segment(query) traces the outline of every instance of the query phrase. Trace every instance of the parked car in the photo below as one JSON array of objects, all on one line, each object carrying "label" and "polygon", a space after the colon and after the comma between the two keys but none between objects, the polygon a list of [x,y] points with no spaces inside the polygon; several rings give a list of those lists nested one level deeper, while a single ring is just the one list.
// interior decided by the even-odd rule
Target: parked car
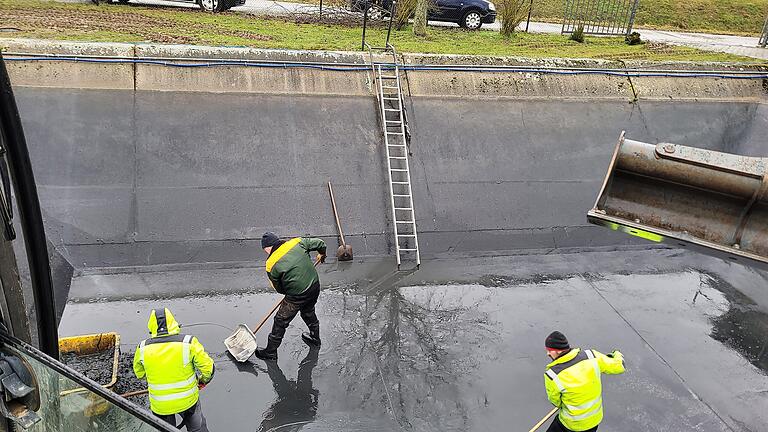
[{"label": "parked car", "polygon": [[[474,30],[478,29],[484,24],[491,24],[495,22],[497,14],[495,5],[491,1],[485,0],[435,0],[436,5],[428,13],[428,20],[432,21],[449,22],[456,23],[462,27],[467,29]],[[366,4],[376,4],[378,10],[390,11],[392,0],[351,0],[351,5],[354,10],[363,11]]]},{"label": "parked car", "polygon": [[480,28],[484,24],[491,24],[495,22],[497,14],[495,5],[491,1],[483,0],[436,0],[436,8],[428,13],[428,20],[446,22],[454,22],[466,29],[475,30]]},{"label": "parked car", "polygon": [[[220,12],[236,6],[244,5],[245,0],[167,0],[178,3],[188,3],[197,4],[202,10],[210,12]],[[101,1],[102,2],[113,3],[117,2],[123,4],[129,3],[129,1],[134,4],[134,0],[91,0],[97,4]],[[136,2],[141,4],[141,0]]]}]

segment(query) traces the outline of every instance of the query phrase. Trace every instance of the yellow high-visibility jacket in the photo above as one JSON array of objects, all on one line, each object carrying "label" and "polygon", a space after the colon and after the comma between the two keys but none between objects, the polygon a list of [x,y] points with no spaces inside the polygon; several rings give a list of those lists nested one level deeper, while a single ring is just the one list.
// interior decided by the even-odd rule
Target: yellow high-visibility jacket
[{"label": "yellow high-visibility jacket", "polygon": [[212,379],[215,369],[213,361],[195,337],[180,334],[180,327],[169,310],[165,308],[152,311],[148,324],[152,337],[141,342],[135,352],[133,366],[135,374],[139,379],[146,378],[148,384],[150,407],[153,412],[160,415],[167,415],[180,413],[195,405],[199,398],[198,383],[208,383]]},{"label": "yellow high-visibility jacket", "polygon": [[549,401],[559,409],[559,419],[564,426],[572,431],[585,431],[598,425],[603,420],[601,373],[612,374],[620,374],[625,371],[623,357],[619,351],[614,351],[610,357],[594,350],[582,350],[575,348],[560,357],[548,365],[545,374],[545,387]]}]

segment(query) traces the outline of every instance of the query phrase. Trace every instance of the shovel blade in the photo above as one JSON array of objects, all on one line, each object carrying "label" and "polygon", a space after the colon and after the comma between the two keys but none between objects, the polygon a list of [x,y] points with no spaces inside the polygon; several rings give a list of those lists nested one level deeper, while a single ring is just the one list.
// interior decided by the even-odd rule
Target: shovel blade
[{"label": "shovel blade", "polygon": [[336,256],[337,256],[338,261],[350,261],[353,259],[353,255],[352,248],[350,245],[343,245],[338,248]]},{"label": "shovel blade", "polygon": [[256,340],[255,336],[248,326],[244,324],[239,324],[234,333],[225,339],[224,343],[229,353],[239,362],[244,362],[253,355],[258,346]]}]

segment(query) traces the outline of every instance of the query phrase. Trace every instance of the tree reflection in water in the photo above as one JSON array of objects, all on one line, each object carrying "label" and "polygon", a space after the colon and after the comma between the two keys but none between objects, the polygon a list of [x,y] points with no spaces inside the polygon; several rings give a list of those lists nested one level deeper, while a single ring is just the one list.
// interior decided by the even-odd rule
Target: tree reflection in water
[{"label": "tree reflection in water", "polygon": [[427,430],[466,430],[468,426],[468,409],[462,399],[460,383],[487,354],[479,348],[487,345],[496,333],[487,313],[482,311],[480,305],[490,297],[492,291],[485,287],[460,285],[442,286],[387,287],[362,296],[359,289],[350,289],[345,292],[336,291],[336,300],[328,302],[326,315],[335,317],[334,328],[339,334],[333,338],[337,341],[344,341],[334,348],[334,355],[338,355],[339,375],[350,403],[357,399],[358,409],[368,416],[391,416],[402,429]]}]

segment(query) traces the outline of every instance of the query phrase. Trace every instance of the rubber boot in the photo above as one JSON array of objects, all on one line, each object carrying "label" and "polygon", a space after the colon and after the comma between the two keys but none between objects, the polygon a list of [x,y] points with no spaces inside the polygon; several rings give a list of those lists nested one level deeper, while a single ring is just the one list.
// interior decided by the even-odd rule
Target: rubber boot
[{"label": "rubber boot", "polygon": [[280,342],[277,342],[270,338],[269,337],[267,346],[263,349],[256,349],[254,354],[257,358],[268,361],[276,361],[278,357],[277,352]]},{"label": "rubber boot", "polygon": [[302,333],[302,339],[308,346],[313,347],[320,347],[321,341],[319,335],[319,325],[315,325],[310,327],[310,331]]}]

